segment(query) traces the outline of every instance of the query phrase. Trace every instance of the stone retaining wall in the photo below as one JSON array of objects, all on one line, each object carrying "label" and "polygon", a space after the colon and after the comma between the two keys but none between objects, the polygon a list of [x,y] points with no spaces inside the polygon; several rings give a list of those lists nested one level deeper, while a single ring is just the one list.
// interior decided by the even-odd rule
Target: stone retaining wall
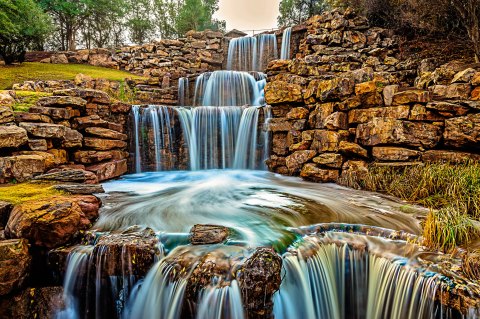
[{"label": "stone retaining wall", "polygon": [[395,166],[410,165],[427,161],[444,161],[457,162],[469,159],[480,159],[480,66],[454,62],[437,68],[421,63],[418,69],[416,64],[398,59],[398,45],[388,30],[369,28],[366,19],[356,16],[347,10],[343,15],[338,11],[311,18],[307,23],[307,34],[301,45],[302,58],[288,61],[273,61],[269,66],[267,72],[269,76],[266,88],[266,102],[271,105],[274,117],[270,122],[269,129],[272,133],[272,154],[267,163],[271,171],[288,175],[299,175],[306,179],[321,182],[336,182],[340,176],[367,169],[368,164]]},{"label": "stone retaining wall", "polygon": [[22,182],[33,178],[43,180],[54,180],[68,182],[96,183],[123,175],[127,172],[128,145],[127,140],[127,121],[131,106],[111,99],[105,92],[95,90],[74,88],[54,91],[52,96],[43,97],[27,112],[13,112],[7,102],[0,104],[0,183],[15,182]]}]

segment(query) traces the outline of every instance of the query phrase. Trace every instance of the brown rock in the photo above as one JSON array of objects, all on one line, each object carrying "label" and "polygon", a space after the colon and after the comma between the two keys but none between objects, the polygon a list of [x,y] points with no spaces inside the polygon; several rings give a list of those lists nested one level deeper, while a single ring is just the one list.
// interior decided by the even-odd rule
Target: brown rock
[{"label": "brown rock", "polygon": [[348,111],[348,122],[351,124],[357,124],[366,123],[370,121],[376,117],[396,119],[408,119],[410,111],[410,107],[407,105],[400,105],[398,106],[386,107],[382,107],[363,109],[356,109]]},{"label": "brown rock", "polygon": [[47,138],[52,139],[52,138],[63,139],[65,136],[67,128],[63,125],[43,123],[29,123],[23,122],[19,124],[20,127],[25,129],[31,136],[43,138]]},{"label": "brown rock", "polygon": [[68,64],[68,59],[66,55],[62,53],[63,54],[55,54],[50,57],[50,63],[55,64]]},{"label": "brown rock", "polygon": [[90,222],[83,212],[78,204],[69,197],[59,196],[47,199],[33,202],[28,202],[15,206],[12,212],[5,231],[8,238],[23,238],[27,239],[34,245],[49,248],[53,248],[61,246],[65,244],[81,231],[90,227]]},{"label": "brown rock", "polygon": [[8,181],[13,180],[20,182],[26,181],[41,173],[45,172],[45,160],[41,156],[35,155],[17,155],[19,156],[0,157],[0,182],[4,183]]},{"label": "brown rock", "polygon": [[407,90],[396,93],[393,95],[392,104],[396,105],[400,105],[414,103],[426,103],[431,101],[432,97],[431,92],[427,91],[414,89],[409,89],[411,90]]},{"label": "brown rock", "polygon": [[323,130],[315,130],[313,136],[313,140],[311,148],[319,153],[328,152],[338,152],[339,143],[347,137],[338,132],[329,131]]},{"label": "brown rock", "polygon": [[89,195],[97,193],[103,193],[105,192],[101,184],[60,184],[58,185],[54,185],[53,188],[57,190],[76,195]]},{"label": "brown rock", "polygon": [[398,92],[399,86],[397,85],[387,85],[383,90],[383,94],[385,106],[391,106],[393,103],[393,96]]},{"label": "brown rock", "polygon": [[301,169],[303,165],[315,157],[317,153],[316,151],[309,150],[305,150],[303,151],[298,151],[286,157],[286,165],[289,170],[292,174],[297,174]]},{"label": "brown rock", "polygon": [[106,121],[102,119],[97,115],[91,115],[89,116],[77,118],[74,121],[74,126],[77,130],[81,130],[90,127],[97,127],[106,128],[119,132],[123,132],[123,128],[121,124],[114,123]]},{"label": "brown rock", "polygon": [[322,104],[317,104],[315,108],[310,114],[308,123],[310,128],[319,128],[317,129],[325,128],[325,122],[328,117],[332,114],[333,114],[334,108],[334,103],[324,103]]},{"label": "brown rock", "polygon": [[99,182],[115,178],[127,173],[128,169],[127,164],[127,160],[119,160],[117,161],[112,161],[91,166],[87,167],[87,171],[88,170],[94,173],[97,177]]},{"label": "brown rock", "polygon": [[358,126],[356,134],[357,141],[362,145],[367,146],[373,146],[385,144],[406,145],[414,147],[431,148],[435,147],[439,143],[441,136],[441,129],[437,126],[431,124],[419,122],[412,122],[390,119],[374,118],[372,121]]},{"label": "brown rock", "polygon": [[366,162],[362,161],[349,161],[345,162],[342,168],[341,180],[364,180],[368,173],[368,166]]},{"label": "brown rock", "polygon": [[372,152],[375,159],[381,161],[406,161],[413,160],[419,157],[420,153],[419,151],[404,148],[396,147],[374,147]]},{"label": "brown rock", "polygon": [[28,142],[29,148],[33,151],[47,151],[48,147],[47,145],[47,141],[44,139],[29,139]]},{"label": "brown rock", "polygon": [[[93,195],[83,194],[79,194],[71,197],[71,200],[76,203],[77,203],[83,213],[89,220],[93,222],[98,218],[99,214],[99,210],[102,205],[102,203],[100,199]],[[94,185],[97,186],[98,189],[98,185]]]},{"label": "brown rock", "polygon": [[325,128],[332,130],[344,130],[348,129],[347,116],[347,114],[343,112],[335,112],[327,117],[324,122]]},{"label": "brown rock", "polygon": [[76,130],[70,129],[71,128],[66,128],[64,139],[62,142],[62,146],[65,148],[81,148],[83,145],[83,135]]},{"label": "brown rock", "polygon": [[342,78],[338,77],[330,80],[326,80],[320,81],[318,87],[316,97],[322,101],[328,101],[337,100],[348,96],[354,93],[355,85],[353,80],[348,78]]},{"label": "brown rock", "polygon": [[480,154],[469,153],[465,152],[454,151],[442,150],[432,150],[425,152],[422,156],[422,162],[445,162],[454,164],[458,164],[466,162],[472,160],[476,161],[480,161]]},{"label": "brown rock", "polygon": [[126,141],[129,137],[125,134],[120,133],[116,131],[108,129],[96,127],[90,127],[85,129],[85,132],[90,135],[108,139],[119,140]]},{"label": "brown rock", "polygon": [[53,123],[53,120],[49,117],[45,115],[41,114],[24,112],[15,112],[15,117],[17,122],[36,122],[49,123]]},{"label": "brown rock", "polygon": [[46,318],[55,318],[58,311],[64,309],[63,291],[63,287],[43,287],[41,288],[28,288],[16,294],[8,296],[0,301],[0,318],[30,319],[35,318],[41,319]]},{"label": "brown rock", "polygon": [[462,116],[468,113],[470,109],[468,107],[457,104],[446,102],[441,101],[439,102],[434,101],[427,104],[426,107],[428,109],[432,109],[437,111],[438,112],[443,113],[447,112],[457,116]]},{"label": "brown rock", "polygon": [[480,149],[479,143],[480,141],[480,114],[472,114],[467,116],[449,119],[445,121],[445,125],[444,140],[446,146],[450,146],[458,148],[468,147],[472,150]]},{"label": "brown rock", "polygon": [[192,245],[198,245],[217,244],[222,243],[226,241],[229,235],[229,230],[227,227],[212,225],[194,225],[190,231],[190,240]]},{"label": "brown rock", "polygon": [[65,108],[41,107],[43,106],[32,106],[29,110],[30,113],[33,113],[45,115],[55,120],[66,120],[71,119],[71,118],[80,116],[80,114],[79,110],[73,109],[69,107]]},{"label": "brown rock", "polygon": [[0,124],[3,124],[13,122],[15,119],[14,114],[12,110],[9,106],[4,106],[0,105]]},{"label": "brown rock", "polygon": [[472,92],[472,88],[470,84],[468,83],[456,83],[448,86],[447,86],[445,94],[445,98],[450,99],[465,99],[465,100],[470,98],[470,93]]},{"label": "brown rock", "polygon": [[476,70],[472,68],[468,68],[464,70],[459,72],[456,74],[451,82],[452,83],[466,83],[471,82],[471,81],[473,77],[476,72]]},{"label": "brown rock", "polygon": [[474,86],[479,86],[480,84],[480,72],[476,72],[473,76],[471,80],[471,84]]},{"label": "brown rock", "polygon": [[273,118],[268,122],[268,127],[269,131],[274,132],[287,132],[291,130],[303,130],[305,126],[306,122],[306,120],[288,120],[284,118]]},{"label": "brown rock", "polygon": [[30,268],[31,258],[29,252],[28,242],[23,239],[14,239],[10,240],[0,240],[0,296],[4,296],[17,289],[21,288],[27,277]]},{"label": "brown rock", "polygon": [[302,102],[303,100],[302,93],[302,89],[300,85],[288,83],[283,81],[275,81],[267,83],[265,90],[265,100],[267,104],[291,103]]},{"label": "brown rock", "polygon": [[0,105],[3,106],[13,106],[15,103],[15,99],[7,92],[0,92]]},{"label": "brown rock", "polygon": [[98,90],[88,89],[75,88],[71,89],[60,90],[54,91],[53,94],[57,96],[68,96],[81,98],[88,101],[92,103],[109,104],[111,100],[108,94],[102,91]]},{"label": "brown rock", "polygon": [[325,169],[319,168],[315,163],[309,163],[304,165],[301,171],[300,175],[303,179],[315,182],[321,183],[325,183],[336,182],[339,176],[339,170]]},{"label": "brown rock", "polygon": [[77,151],[73,154],[75,162],[83,164],[89,164],[102,162],[108,160],[119,160],[126,159],[130,154],[127,152],[117,150],[103,151],[87,151],[81,150]]},{"label": "brown rock", "polygon": [[[81,109],[79,110],[85,109],[86,105],[87,105],[87,101],[83,99],[78,97],[66,96],[49,96],[41,98],[37,102],[37,106],[47,108],[45,109],[52,108],[60,108],[56,110],[68,108]],[[36,111],[32,113],[37,113]],[[49,115],[48,113],[44,115]],[[66,117],[61,117],[64,118]]]},{"label": "brown rock", "polygon": [[471,93],[471,100],[476,101],[480,100],[480,87],[476,87]]},{"label": "brown rock", "polygon": [[85,147],[101,151],[105,151],[117,148],[126,148],[127,144],[126,142],[119,140],[100,139],[100,138],[85,137],[84,139]]},{"label": "brown rock", "polygon": [[293,108],[291,111],[286,114],[286,118],[292,120],[307,119],[309,114],[309,112],[306,108],[300,107],[296,107],[298,108]]},{"label": "brown rock", "polygon": [[325,166],[329,168],[341,168],[343,163],[343,157],[341,154],[333,153],[323,153],[314,158],[313,159],[312,161],[317,164],[321,166]]},{"label": "brown rock", "polygon": [[0,128],[0,148],[16,148],[24,144],[28,141],[27,131],[24,129],[14,125],[3,126],[3,124]]},{"label": "brown rock", "polygon": [[54,166],[59,166],[57,165],[65,164],[68,162],[67,153],[65,149],[49,149],[47,152],[52,155],[53,155],[53,158]]},{"label": "brown rock", "polygon": [[347,156],[368,158],[368,154],[367,150],[362,147],[358,144],[345,141],[341,141],[339,145],[338,151],[343,154]]},{"label": "brown rock", "polygon": [[66,169],[62,170],[55,170],[46,174],[43,174],[35,177],[35,180],[51,181],[60,182],[76,182],[81,183],[85,182],[87,178],[85,170],[73,169]]}]

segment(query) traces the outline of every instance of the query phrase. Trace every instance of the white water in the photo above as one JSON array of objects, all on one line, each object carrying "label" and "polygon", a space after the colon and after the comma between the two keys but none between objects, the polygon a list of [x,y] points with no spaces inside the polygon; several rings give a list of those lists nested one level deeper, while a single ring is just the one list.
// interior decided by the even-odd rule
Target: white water
[{"label": "white water", "polygon": [[290,59],[291,57],[291,41],[292,27],[287,27],[283,32],[282,43],[280,59],[285,60]]},{"label": "white water", "polygon": [[189,97],[189,79],[185,77],[183,77],[179,79],[178,86],[178,105],[181,106],[189,105],[190,104]]},{"label": "white water", "polygon": [[268,62],[277,58],[278,57],[277,46],[277,40],[275,34],[262,34],[252,37],[244,37],[232,39],[229,44],[227,63],[227,70],[248,71],[261,71],[266,69]]}]

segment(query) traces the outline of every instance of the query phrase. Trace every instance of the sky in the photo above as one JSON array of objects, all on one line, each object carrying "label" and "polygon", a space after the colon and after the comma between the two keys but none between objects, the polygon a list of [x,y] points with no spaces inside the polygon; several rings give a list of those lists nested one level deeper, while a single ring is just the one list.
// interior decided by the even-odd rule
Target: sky
[{"label": "sky", "polygon": [[[279,13],[279,6],[280,0],[219,0],[219,9],[214,16],[216,18],[227,22],[226,28],[228,32],[233,29],[237,29],[242,31],[251,30],[269,29],[276,28],[277,24],[277,17]],[[245,33],[253,33],[250,31]]]}]

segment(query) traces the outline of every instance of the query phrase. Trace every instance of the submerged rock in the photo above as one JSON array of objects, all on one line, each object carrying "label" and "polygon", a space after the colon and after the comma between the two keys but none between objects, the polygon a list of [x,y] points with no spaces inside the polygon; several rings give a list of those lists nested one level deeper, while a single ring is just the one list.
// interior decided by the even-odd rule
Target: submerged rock
[{"label": "submerged rock", "polygon": [[212,225],[196,225],[190,230],[191,242],[193,245],[197,245],[214,244],[221,243],[227,240],[229,234],[229,230],[227,227]]}]

